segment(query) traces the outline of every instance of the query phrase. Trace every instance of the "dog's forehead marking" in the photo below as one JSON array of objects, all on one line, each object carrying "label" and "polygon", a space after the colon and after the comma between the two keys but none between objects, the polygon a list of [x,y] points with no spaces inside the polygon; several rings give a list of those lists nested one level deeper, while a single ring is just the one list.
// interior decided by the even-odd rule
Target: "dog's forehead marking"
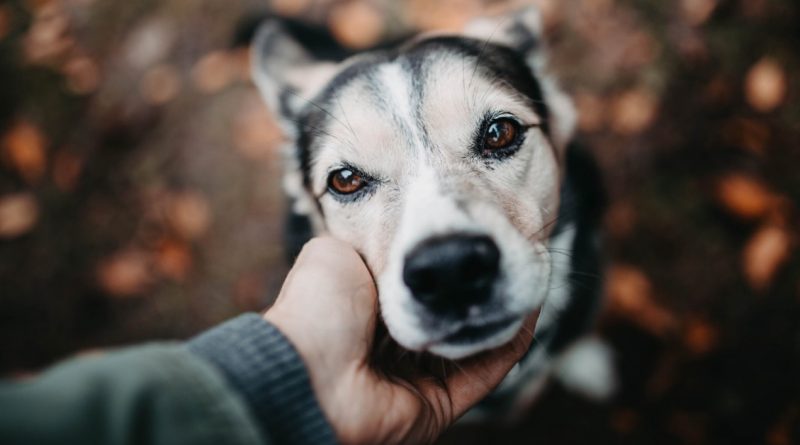
[{"label": "dog's forehead marking", "polygon": [[426,128],[420,117],[420,104],[423,94],[422,89],[423,82],[413,81],[416,77],[410,70],[410,65],[400,59],[380,65],[377,70],[374,77],[378,97],[384,106],[383,111],[389,115],[398,126],[401,132],[408,137],[408,145],[415,148],[427,145]]}]

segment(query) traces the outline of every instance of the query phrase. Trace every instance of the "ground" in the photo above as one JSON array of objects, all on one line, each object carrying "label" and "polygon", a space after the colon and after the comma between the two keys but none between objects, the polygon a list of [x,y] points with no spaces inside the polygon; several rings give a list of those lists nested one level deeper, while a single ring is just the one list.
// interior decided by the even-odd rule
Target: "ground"
[{"label": "ground", "polygon": [[[456,29],[472,16],[511,8],[522,2],[450,0],[440,2],[196,0],[117,2],[93,0],[14,0],[0,4],[0,369],[10,374],[32,370],[78,350],[163,338],[183,338],[242,311],[263,309],[274,295],[287,269],[281,238],[285,205],[280,188],[280,134],[249,82],[246,53],[235,37],[243,22],[267,9],[331,28],[341,43],[356,48],[366,47],[416,29]],[[605,307],[596,331],[614,347],[621,389],[611,401],[592,402],[552,385],[530,412],[515,424],[459,428],[443,438],[441,443],[475,443],[800,444],[800,258],[797,247],[800,149],[799,6],[791,0],[565,0],[535,0],[542,9],[553,66],[581,110],[580,137],[600,162],[609,196],[605,225],[608,264]]]}]

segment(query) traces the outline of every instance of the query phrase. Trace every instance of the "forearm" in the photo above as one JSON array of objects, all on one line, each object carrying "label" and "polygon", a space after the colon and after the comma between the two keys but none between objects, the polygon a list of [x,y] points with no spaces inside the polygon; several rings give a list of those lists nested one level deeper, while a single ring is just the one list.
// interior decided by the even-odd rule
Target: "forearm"
[{"label": "forearm", "polygon": [[29,380],[0,383],[0,444],[127,444],[131,443],[154,444],[216,444],[220,443],[253,444],[266,444],[244,399],[235,392],[216,369],[178,344],[159,344],[126,349],[97,356],[69,360]]},{"label": "forearm", "polygon": [[316,401],[302,360],[285,337],[256,314],[246,314],[208,331],[185,344],[159,344],[129,348],[97,356],[74,359],[60,364],[29,380],[0,382],[0,444],[92,443],[193,444],[335,443],[335,437]]}]

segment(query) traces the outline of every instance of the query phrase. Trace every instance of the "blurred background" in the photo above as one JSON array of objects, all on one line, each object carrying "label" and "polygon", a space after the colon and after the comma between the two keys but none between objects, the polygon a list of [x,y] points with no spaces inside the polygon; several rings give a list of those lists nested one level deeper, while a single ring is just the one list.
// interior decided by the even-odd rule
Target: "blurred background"
[{"label": "blurred background", "polygon": [[513,9],[530,2],[542,8],[553,68],[580,109],[580,135],[600,162],[611,201],[605,219],[609,262],[606,305],[597,330],[615,349],[620,385],[618,396],[605,403],[588,401],[553,384],[520,422],[458,428],[442,439],[443,444],[528,444],[785,444],[800,443],[800,260],[797,231],[800,196],[800,5],[794,0],[536,0],[531,2],[478,0],[138,0],[6,0],[0,3],[0,371],[7,376],[33,370],[79,350],[164,338],[183,338],[240,312],[265,308],[288,270],[281,240],[285,204],[280,187],[280,134],[250,83],[242,29],[257,16],[268,11],[329,28],[341,44],[357,50],[419,30],[459,29],[470,17]]}]

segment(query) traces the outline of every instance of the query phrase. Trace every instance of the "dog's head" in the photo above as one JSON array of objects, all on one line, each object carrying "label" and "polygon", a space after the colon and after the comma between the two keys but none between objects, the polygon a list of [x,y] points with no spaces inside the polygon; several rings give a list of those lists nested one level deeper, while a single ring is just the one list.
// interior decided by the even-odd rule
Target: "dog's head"
[{"label": "dog's head", "polygon": [[307,214],[318,232],[327,232],[356,246],[377,279],[382,316],[393,338],[407,349],[428,351],[449,358],[459,358],[503,344],[514,336],[527,316],[542,304],[550,287],[551,262],[545,244],[558,211],[562,153],[575,125],[571,103],[544,74],[537,11],[527,10],[512,16],[477,20],[468,25],[463,35],[423,35],[395,48],[361,53],[341,61],[317,61],[276,22],[266,22],[257,33],[253,48],[254,80],[290,139],[291,154],[285,184],[294,201],[294,211]]}]

